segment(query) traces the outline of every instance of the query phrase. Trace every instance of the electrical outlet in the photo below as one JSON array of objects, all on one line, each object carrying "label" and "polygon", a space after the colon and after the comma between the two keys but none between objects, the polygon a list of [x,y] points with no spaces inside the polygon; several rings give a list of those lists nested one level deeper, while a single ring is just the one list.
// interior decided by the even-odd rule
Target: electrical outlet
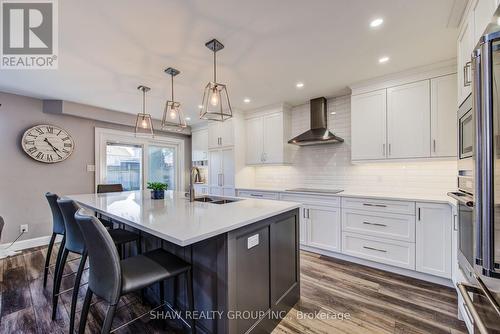
[{"label": "electrical outlet", "polygon": [[29,229],[28,226],[28,224],[22,224],[24,225],[20,225],[20,233],[27,233]]}]

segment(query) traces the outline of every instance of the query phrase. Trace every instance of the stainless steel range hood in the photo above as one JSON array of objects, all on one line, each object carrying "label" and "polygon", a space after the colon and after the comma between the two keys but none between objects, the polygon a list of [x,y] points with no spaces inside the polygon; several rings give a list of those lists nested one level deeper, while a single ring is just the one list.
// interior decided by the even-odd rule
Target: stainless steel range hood
[{"label": "stainless steel range hood", "polygon": [[340,143],[344,141],[342,138],[338,137],[328,130],[327,125],[327,100],[323,97],[310,100],[310,109],[311,129],[289,140],[288,143],[301,146],[325,144],[336,143]]}]

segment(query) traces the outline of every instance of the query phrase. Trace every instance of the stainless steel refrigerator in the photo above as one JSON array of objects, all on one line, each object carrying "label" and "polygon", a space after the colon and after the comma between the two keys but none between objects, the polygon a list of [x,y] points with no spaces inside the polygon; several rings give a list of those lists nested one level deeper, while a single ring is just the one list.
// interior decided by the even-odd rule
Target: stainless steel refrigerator
[{"label": "stainless steel refrigerator", "polygon": [[457,285],[465,305],[466,311],[473,320],[476,333],[500,333],[500,27],[497,23],[500,15],[500,10],[497,10],[494,19],[478,43],[471,58],[473,74],[472,86],[472,113],[474,117],[474,152],[472,157],[473,195],[473,201],[469,203],[473,213],[470,218],[472,228],[459,231],[460,254],[470,253],[471,256],[462,256],[459,264],[470,284],[464,283]]}]

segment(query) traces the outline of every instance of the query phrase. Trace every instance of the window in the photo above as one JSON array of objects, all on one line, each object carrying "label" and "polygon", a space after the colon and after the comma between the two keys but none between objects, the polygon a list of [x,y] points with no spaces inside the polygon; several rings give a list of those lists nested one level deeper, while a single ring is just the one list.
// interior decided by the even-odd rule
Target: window
[{"label": "window", "polygon": [[147,182],[159,182],[168,183],[168,190],[183,190],[184,178],[184,140],[176,138],[162,137],[149,138],[137,137],[132,133],[114,130],[96,128],[95,142],[96,146],[96,184],[109,183],[120,183],[125,190],[136,190],[145,189]]},{"label": "window", "polygon": [[142,147],[140,146],[111,143],[107,143],[106,148],[106,172],[105,183],[115,184],[122,184],[124,190],[137,190],[141,189],[142,171]]},{"label": "window", "polygon": [[148,165],[149,169],[149,176],[148,180],[154,182],[160,182],[168,184],[168,189],[176,189],[175,178],[175,163],[176,159],[175,154],[175,149],[171,147],[149,146],[149,161]]}]

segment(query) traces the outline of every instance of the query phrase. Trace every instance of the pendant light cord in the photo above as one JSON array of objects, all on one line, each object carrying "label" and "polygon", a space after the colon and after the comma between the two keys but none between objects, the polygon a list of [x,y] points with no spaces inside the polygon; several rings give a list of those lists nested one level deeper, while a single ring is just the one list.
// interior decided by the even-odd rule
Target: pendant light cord
[{"label": "pendant light cord", "polygon": [[214,83],[216,83],[217,82],[216,77],[216,51],[214,51],[214,62],[213,60],[214,64]]},{"label": "pendant light cord", "polygon": [[171,78],[171,90],[172,102],[176,101],[174,99],[174,76],[172,73]]},{"label": "pendant light cord", "polygon": [[143,114],[142,116],[144,121],[145,117],[145,96],[146,92],[145,88],[142,89],[143,93]]}]

